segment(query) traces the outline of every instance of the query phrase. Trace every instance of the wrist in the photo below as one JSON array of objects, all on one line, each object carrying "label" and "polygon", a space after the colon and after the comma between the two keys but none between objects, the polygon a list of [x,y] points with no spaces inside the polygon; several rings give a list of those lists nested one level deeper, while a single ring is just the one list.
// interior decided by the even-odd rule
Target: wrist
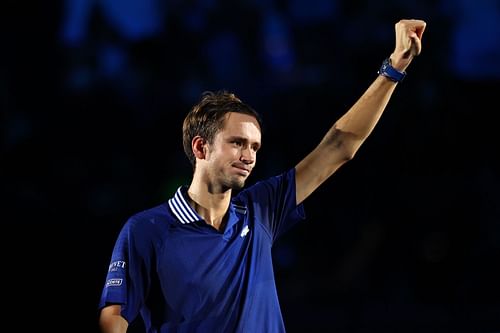
[{"label": "wrist", "polygon": [[377,73],[380,75],[385,77],[392,81],[397,83],[402,81],[405,77],[407,72],[396,69],[392,64],[392,62],[391,57],[387,57],[383,62]]},{"label": "wrist", "polygon": [[404,72],[409,65],[411,61],[411,58],[409,58],[404,54],[406,53],[398,52],[394,52],[390,55],[391,63],[392,67],[401,72]]}]

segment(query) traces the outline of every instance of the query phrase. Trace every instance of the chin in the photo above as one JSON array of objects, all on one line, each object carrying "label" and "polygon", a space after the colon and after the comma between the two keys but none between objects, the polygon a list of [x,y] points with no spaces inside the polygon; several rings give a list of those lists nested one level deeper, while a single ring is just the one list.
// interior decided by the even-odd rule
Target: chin
[{"label": "chin", "polygon": [[245,184],[245,180],[247,179],[236,178],[232,178],[234,179],[230,179],[227,185],[228,185],[228,187],[234,190],[239,190],[243,188]]},{"label": "chin", "polygon": [[232,186],[230,187],[234,190],[240,190],[244,187],[245,183],[244,181],[235,181],[231,184]]}]

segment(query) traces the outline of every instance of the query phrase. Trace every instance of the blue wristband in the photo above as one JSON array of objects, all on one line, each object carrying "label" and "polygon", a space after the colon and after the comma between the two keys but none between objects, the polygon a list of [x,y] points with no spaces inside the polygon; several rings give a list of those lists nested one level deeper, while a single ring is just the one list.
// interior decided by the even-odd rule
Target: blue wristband
[{"label": "blue wristband", "polygon": [[406,72],[402,72],[397,70],[393,67],[392,66],[391,60],[390,58],[386,58],[383,62],[378,72],[378,74],[386,77],[392,81],[395,82],[400,82],[405,78],[406,74]]}]

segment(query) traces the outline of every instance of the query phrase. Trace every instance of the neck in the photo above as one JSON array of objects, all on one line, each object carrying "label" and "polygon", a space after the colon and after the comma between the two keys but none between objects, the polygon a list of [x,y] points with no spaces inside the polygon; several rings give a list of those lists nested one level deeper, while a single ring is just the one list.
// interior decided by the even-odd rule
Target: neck
[{"label": "neck", "polygon": [[224,191],[218,189],[209,183],[200,181],[196,178],[194,178],[188,190],[188,192],[192,206],[201,217],[203,217],[206,222],[218,230],[221,230],[224,226],[225,219],[224,219],[230,203],[231,197],[231,188]]}]

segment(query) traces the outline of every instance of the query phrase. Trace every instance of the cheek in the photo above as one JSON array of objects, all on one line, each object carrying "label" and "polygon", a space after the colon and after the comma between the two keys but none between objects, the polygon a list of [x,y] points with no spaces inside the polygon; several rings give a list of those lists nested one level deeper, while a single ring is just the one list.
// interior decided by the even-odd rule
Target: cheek
[{"label": "cheek", "polygon": [[239,152],[239,148],[232,146],[228,145],[230,146],[225,146],[221,148],[218,152],[218,154],[222,157],[232,157],[237,156]]},{"label": "cheek", "polygon": [[238,150],[232,147],[220,147],[220,148],[213,150],[209,151],[208,155],[207,153],[207,158],[210,160],[230,160],[237,156]]}]

